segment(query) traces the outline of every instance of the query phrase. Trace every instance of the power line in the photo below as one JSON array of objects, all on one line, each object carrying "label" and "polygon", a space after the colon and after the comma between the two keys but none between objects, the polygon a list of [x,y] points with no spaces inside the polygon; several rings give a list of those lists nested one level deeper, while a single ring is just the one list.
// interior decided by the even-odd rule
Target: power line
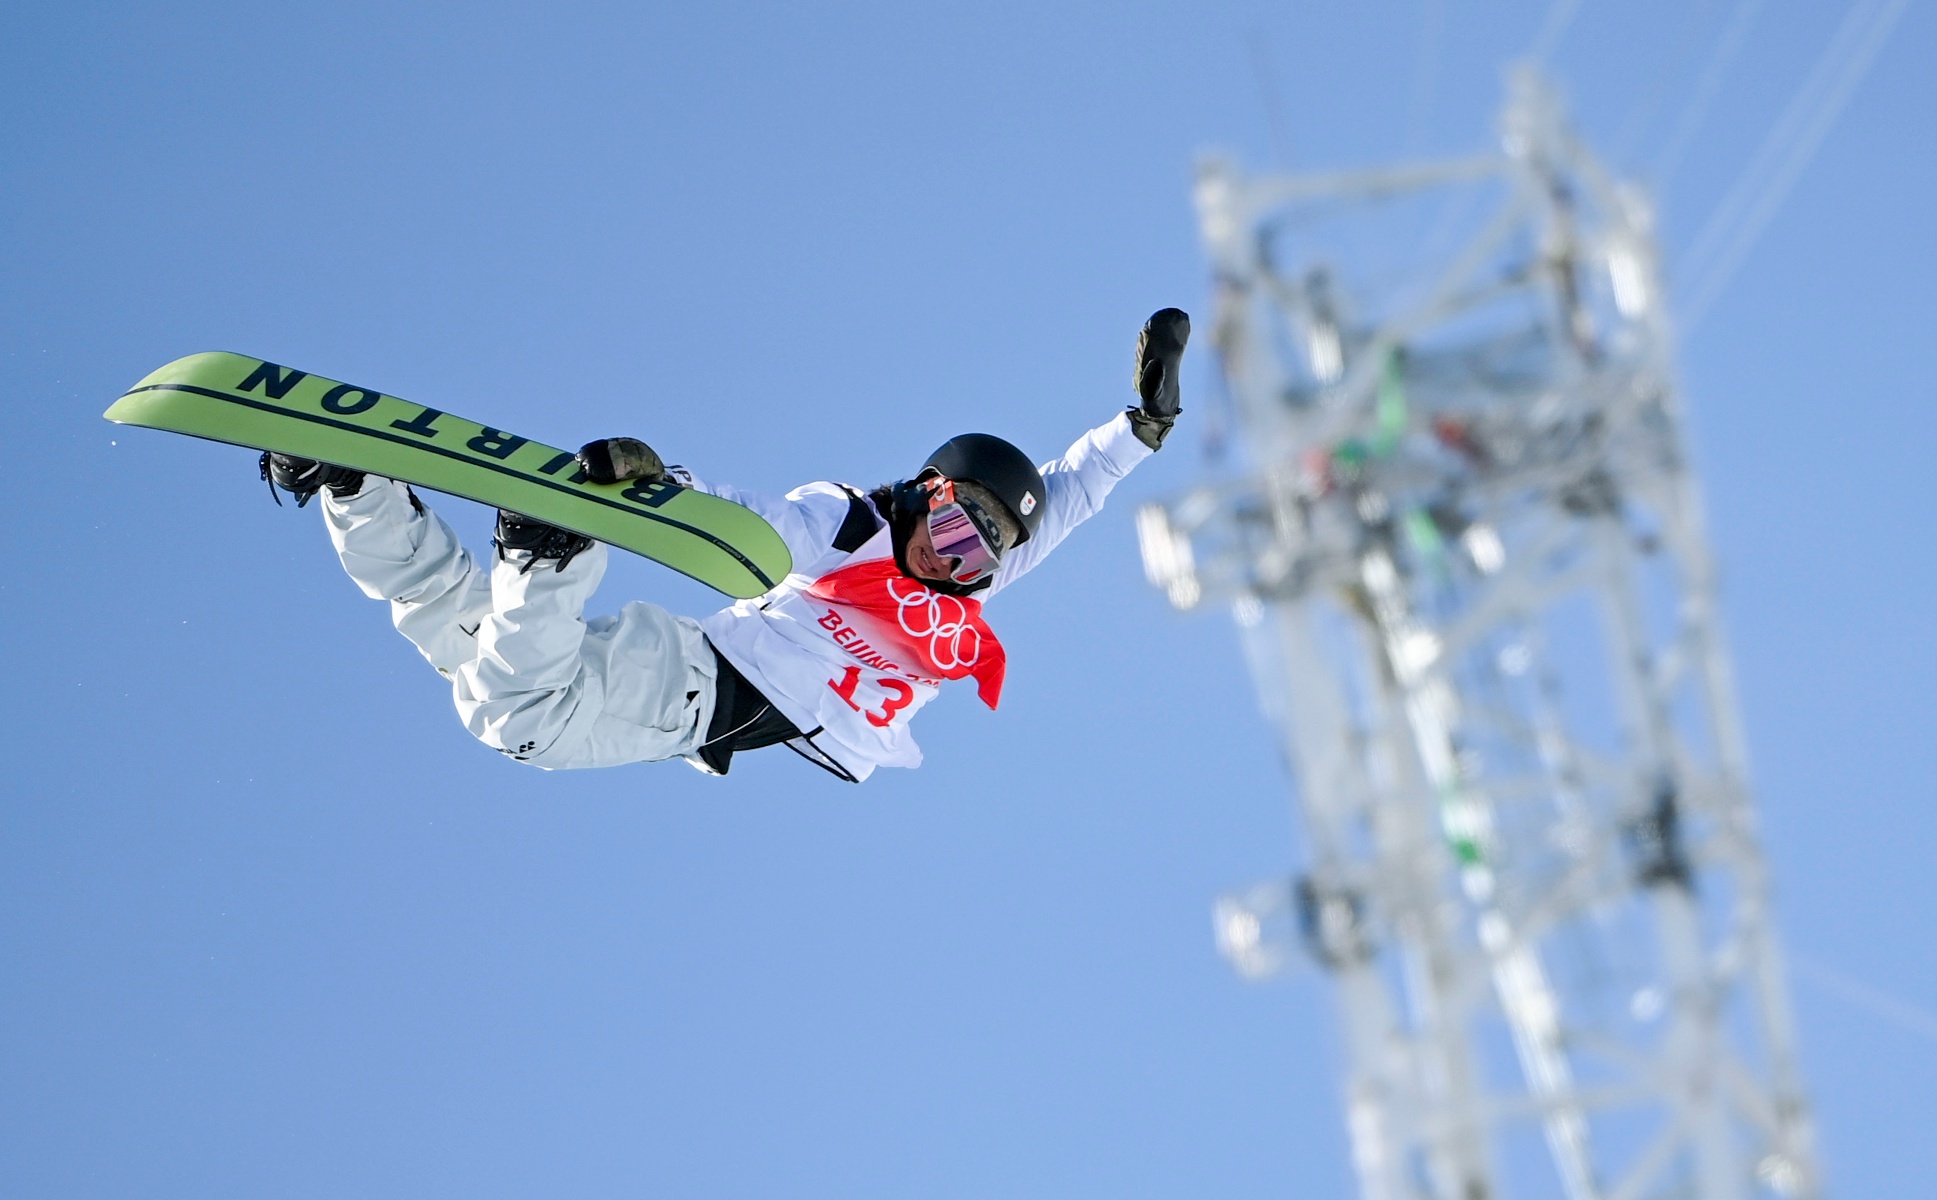
[{"label": "power line", "polygon": [[1797,974],[1852,1005],[1908,1031],[1937,1043],[1937,1013],[1855,979],[1833,968],[1805,957],[1792,955],[1789,962]]},{"label": "power line", "polygon": [[1859,41],[1873,9],[1883,0],[1856,0],[1750,161],[1707,220],[1683,261],[1690,274],[1699,274],[1734,227],[1778,163],[1798,145],[1798,131],[1806,127],[1822,106],[1821,101],[1830,80],[1838,74]]},{"label": "power line", "polygon": [[1858,0],[1817,64],[1740,179],[1702,229],[1685,260],[1691,284],[1681,313],[1684,336],[1698,326],[1764,231],[1846,105],[1907,6],[1909,0]]},{"label": "power line", "polygon": [[1687,148],[1705,121],[1709,110],[1720,89],[1726,73],[1742,47],[1763,6],[1764,0],[1739,0],[1696,86],[1695,91],[1668,141],[1657,158],[1650,173],[1657,201],[1665,193],[1667,185]]}]

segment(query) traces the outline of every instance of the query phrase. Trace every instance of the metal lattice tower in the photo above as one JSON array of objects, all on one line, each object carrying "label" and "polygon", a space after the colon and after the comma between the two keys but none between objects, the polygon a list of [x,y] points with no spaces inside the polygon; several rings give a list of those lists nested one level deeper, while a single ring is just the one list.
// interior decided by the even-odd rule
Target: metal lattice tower
[{"label": "metal lattice tower", "polygon": [[[1146,572],[1180,609],[1216,600],[1232,605],[1264,708],[1295,771],[1309,861],[1301,876],[1221,898],[1215,918],[1220,947],[1247,976],[1276,971],[1300,939],[1336,984],[1345,1043],[1347,1132],[1364,1200],[1444,1200],[1818,1197],[1820,1184],[1700,506],[1683,434],[1649,209],[1642,192],[1613,180],[1569,128],[1555,93],[1530,70],[1511,77],[1497,155],[1343,174],[1251,177],[1218,159],[1202,166],[1196,198],[1219,293],[1213,335],[1233,404],[1242,471],[1138,515]],[[1471,237],[1423,276],[1414,262],[1354,295],[1328,264],[1335,228],[1369,221],[1377,249],[1418,244],[1408,213],[1437,213],[1442,234],[1468,213]]]}]

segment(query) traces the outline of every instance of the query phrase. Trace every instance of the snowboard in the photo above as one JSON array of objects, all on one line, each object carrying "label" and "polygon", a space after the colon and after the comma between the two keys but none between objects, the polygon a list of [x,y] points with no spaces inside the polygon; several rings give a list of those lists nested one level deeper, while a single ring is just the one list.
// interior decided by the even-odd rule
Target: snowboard
[{"label": "snowboard", "polygon": [[231,353],[203,353],[175,360],[142,379],[104,413],[109,420],[337,464],[517,512],[650,558],[738,599],[758,596],[775,586],[791,569],[790,552],[766,520],[741,505],[666,481],[593,484],[568,451],[387,394]]}]

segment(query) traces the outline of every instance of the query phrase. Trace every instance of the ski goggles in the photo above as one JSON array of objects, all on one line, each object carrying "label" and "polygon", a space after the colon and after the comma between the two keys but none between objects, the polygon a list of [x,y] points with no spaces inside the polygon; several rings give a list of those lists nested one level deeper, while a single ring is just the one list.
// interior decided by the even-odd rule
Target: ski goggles
[{"label": "ski goggles", "polygon": [[929,487],[930,508],[927,518],[932,545],[939,556],[956,561],[949,574],[954,583],[969,584],[978,582],[997,570],[1002,553],[1002,540],[995,521],[974,502],[956,495],[953,482],[944,478]]}]

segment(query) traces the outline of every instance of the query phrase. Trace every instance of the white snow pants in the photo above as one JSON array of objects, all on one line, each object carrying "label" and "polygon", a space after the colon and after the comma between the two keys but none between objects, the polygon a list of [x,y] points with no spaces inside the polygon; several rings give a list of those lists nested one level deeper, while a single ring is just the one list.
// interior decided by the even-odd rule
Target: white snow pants
[{"label": "white snow pants", "polygon": [[604,766],[690,755],[704,739],[714,706],[717,660],[697,621],[642,602],[627,603],[618,616],[584,620],[583,610],[606,570],[606,546],[596,543],[559,571],[548,561],[520,574],[518,561],[497,561],[483,570],[440,517],[415,505],[405,485],[370,475],[360,493],[345,501],[323,491],[321,503],[332,540],[349,575],[368,596],[390,601],[394,624],[452,684],[454,703],[467,729],[484,743],[522,762],[549,769]]}]

